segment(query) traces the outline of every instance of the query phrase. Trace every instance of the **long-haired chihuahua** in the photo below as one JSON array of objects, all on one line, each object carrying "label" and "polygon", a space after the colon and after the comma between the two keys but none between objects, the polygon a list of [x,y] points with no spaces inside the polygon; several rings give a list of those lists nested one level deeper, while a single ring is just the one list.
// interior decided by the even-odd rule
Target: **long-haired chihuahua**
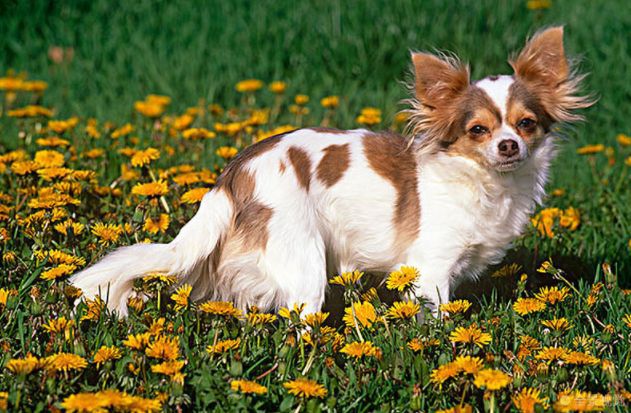
[{"label": "long-haired chihuahua", "polygon": [[125,316],[134,280],[150,272],[166,272],[193,286],[191,298],[231,301],[243,309],[253,305],[268,310],[306,302],[306,313],[319,311],[324,302],[328,276],[356,269],[385,274],[407,264],[420,270],[415,293],[426,298],[433,308],[447,300],[456,283],[468,277],[478,277],[489,264],[500,262],[511,242],[522,233],[537,203],[541,203],[554,149],[553,125],[582,119],[575,111],[589,106],[592,100],[579,94],[580,76],[572,70],[563,50],[563,27],[554,27],[536,33],[515,58],[510,60],[514,73],[471,81],[468,67],[452,57],[419,52],[411,53],[415,78],[410,113],[409,136],[363,130],[303,129],[265,139],[243,150],[224,170],[213,189],[205,195],[198,211],[172,242],[165,244],[140,244],[119,248],[94,265],[74,275],[70,281],[88,297],[100,294],[108,299],[108,306]]}]

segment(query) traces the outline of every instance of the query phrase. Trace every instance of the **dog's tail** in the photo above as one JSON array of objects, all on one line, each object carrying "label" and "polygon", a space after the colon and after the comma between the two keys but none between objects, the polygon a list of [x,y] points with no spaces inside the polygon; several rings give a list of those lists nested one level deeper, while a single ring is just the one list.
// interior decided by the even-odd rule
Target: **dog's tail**
[{"label": "dog's tail", "polygon": [[127,315],[127,301],[131,294],[134,280],[142,277],[151,272],[159,272],[177,276],[181,281],[185,281],[188,275],[200,261],[210,256],[217,245],[221,236],[229,226],[233,215],[233,206],[223,190],[212,190],[204,196],[199,209],[195,216],[183,227],[175,239],[167,244],[138,244],[120,248],[105,256],[102,260],[72,276],[70,282],[83,291],[84,297],[89,298],[99,295],[108,302],[108,307],[123,316]]}]

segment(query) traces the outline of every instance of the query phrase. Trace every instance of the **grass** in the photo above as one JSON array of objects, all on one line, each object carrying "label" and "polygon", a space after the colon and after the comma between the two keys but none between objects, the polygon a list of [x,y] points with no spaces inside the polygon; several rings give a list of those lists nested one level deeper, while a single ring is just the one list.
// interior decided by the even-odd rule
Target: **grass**
[{"label": "grass", "polygon": [[[631,61],[624,32],[629,17],[619,15],[626,3],[553,1],[550,9],[531,11],[521,2],[372,2],[360,5],[331,2],[217,2],[209,4],[137,1],[116,5],[102,0],[59,4],[8,2],[0,4],[0,73],[13,69],[50,84],[43,96],[20,92],[15,98],[1,93],[0,136],[0,226],[3,276],[0,282],[1,364],[36,356],[32,372],[18,374],[16,368],[0,370],[0,409],[5,402],[11,410],[38,411],[61,408],[72,394],[113,388],[144,399],[123,398],[129,411],[131,403],[161,403],[165,409],[235,411],[436,411],[465,402],[480,410],[517,409],[512,398],[525,388],[536,388],[552,407],[563,401],[563,391],[581,390],[608,396],[606,409],[623,411],[631,386],[630,303],[631,269],[631,195],[628,189],[630,148],[616,141],[616,135],[629,132],[628,117],[623,112],[631,88],[624,70]],[[341,315],[371,283],[367,274],[359,285],[331,288],[329,324],[343,326],[335,331],[315,326],[310,337],[324,341],[314,346],[295,333],[304,326],[295,315],[259,325],[252,314],[245,322],[204,313],[181,292],[179,309],[165,280],[137,285],[153,299],[121,322],[95,302],[72,311],[73,291],[67,287],[61,263],[85,266],[116,246],[142,241],[169,241],[197,209],[182,199],[190,189],[207,187],[229,157],[215,153],[220,146],[242,148],[258,135],[282,125],[318,125],[326,118],[334,127],[358,127],[356,117],[365,105],[382,109],[383,121],[371,127],[402,129],[393,119],[407,93],[401,83],[406,77],[410,49],[453,51],[472,64],[473,77],[508,72],[507,54],[520,48],[525,38],[541,26],[565,23],[567,52],[581,56],[581,70],[590,73],[584,88],[600,97],[598,104],[585,112],[587,121],[568,131],[554,166],[550,189],[563,188],[564,194],[547,198],[545,207],[579,211],[578,228],[566,228],[554,217],[554,237],[543,236],[533,226],[519,240],[496,276],[462,288],[458,294],[472,303],[471,309],[443,320],[428,319],[422,323],[388,317],[370,327],[343,323]],[[190,112],[196,126],[217,129],[216,123],[250,120],[236,135],[218,131],[214,139],[187,140],[164,118],[158,123],[134,111],[134,102],[153,92],[172,97],[165,113],[172,117]],[[510,383],[496,391],[477,387],[473,375],[460,372],[441,383],[436,372],[460,355],[479,357],[484,366],[510,374]],[[59,134],[70,145],[53,147],[37,140],[51,135],[43,118],[20,120],[8,116],[9,109],[35,102],[54,109],[54,119],[79,116],[77,126],[61,125]],[[20,175],[14,165],[20,156],[32,159],[46,147],[59,153],[68,175],[47,181],[37,170]],[[512,306],[521,297],[532,297],[544,286],[554,285],[570,295],[559,303],[548,302],[537,312],[523,316]],[[249,95],[236,92],[235,83],[246,78],[287,81],[287,91],[279,97],[265,89]],[[282,384],[303,376],[322,384],[328,393],[322,398],[293,396]],[[165,178],[169,191],[163,198],[132,195],[132,187],[159,177]],[[455,329],[475,324],[492,339],[479,345],[454,341]],[[368,340],[378,349],[356,361],[340,350],[348,343]],[[256,379],[268,392],[259,396],[230,389],[232,379]],[[130,166],[132,151],[155,146],[161,155],[144,166]],[[66,352],[83,358],[76,369],[57,370],[49,357]],[[156,373],[150,368],[171,358],[184,361],[179,375]],[[289,109],[295,93],[309,94],[308,113],[299,117]],[[97,365],[94,354],[103,345],[117,347],[121,357]],[[55,63],[48,55],[50,46],[73,48],[73,60]],[[234,349],[210,355],[206,348],[224,339],[240,339]],[[382,299],[369,299],[379,316],[391,311],[392,301],[380,290]],[[548,363],[540,357],[544,346],[562,347],[567,352]],[[62,204],[57,210],[36,205],[47,200],[42,188],[55,186],[53,199]],[[326,95],[339,95],[340,107],[327,113],[318,102]],[[273,108],[267,124],[252,122],[253,108]],[[602,144],[610,150],[582,156],[575,151],[586,144]],[[567,330],[541,326],[542,321],[565,317],[571,325]],[[152,232],[148,219],[158,219],[163,213],[170,218],[166,229]],[[183,183],[183,163],[192,165],[199,182]],[[582,366],[568,352],[579,351],[597,358]],[[113,131],[130,121],[134,132],[113,140]],[[127,335],[149,332],[152,336],[134,348]],[[88,118],[95,118],[100,138],[87,137]],[[78,225],[77,230],[64,233],[55,227],[70,220]],[[542,275],[536,271],[550,255],[555,266]],[[211,103],[233,111],[219,113],[208,110]],[[528,354],[526,334],[538,339]],[[414,339],[423,341],[424,350],[412,351]],[[152,349],[162,345],[165,351],[156,357]],[[121,177],[122,164],[133,172]],[[556,210],[540,209],[540,213],[554,215]],[[81,202],[74,206],[63,194]]]}]

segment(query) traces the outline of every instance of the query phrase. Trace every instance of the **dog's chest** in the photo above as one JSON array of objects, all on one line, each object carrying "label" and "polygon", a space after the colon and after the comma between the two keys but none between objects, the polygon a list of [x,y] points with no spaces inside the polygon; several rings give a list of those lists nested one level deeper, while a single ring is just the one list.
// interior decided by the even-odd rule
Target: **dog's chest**
[{"label": "dog's chest", "polygon": [[431,253],[451,256],[454,262],[452,274],[469,273],[476,276],[486,265],[500,261],[513,240],[521,234],[535,205],[532,195],[534,183],[527,179],[523,179],[513,182],[494,180],[486,176],[477,176],[473,174],[454,174],[454,170],[446,171],[440,164],[427,166],[421,173],[420,185],[421,199],[421,248]]}]

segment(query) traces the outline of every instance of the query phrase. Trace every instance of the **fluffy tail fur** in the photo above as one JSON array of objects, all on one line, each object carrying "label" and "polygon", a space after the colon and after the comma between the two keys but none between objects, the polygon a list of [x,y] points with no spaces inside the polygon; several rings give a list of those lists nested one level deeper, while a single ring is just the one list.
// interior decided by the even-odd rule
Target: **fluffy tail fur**
[{"label": "fluffy tail fur", "polygon": [[134,280],[150,272],[162,272],[179,277],[181,281],[185,281],[189,274],[200,261],[208,257],[216,247],[223,232],[228,228],[232,218],[232,205],[223,190],[213,190],[204,197],[197,213],[181,230],[175,239],[167,244],[138,244],[120,248],[109,254],[96,264],[74,275],[69,281],[83,291],[85,297],[90,298],[99,295],[108,302],[108,307],[123,316],[127,315],[127,301],[131,294]]}]

